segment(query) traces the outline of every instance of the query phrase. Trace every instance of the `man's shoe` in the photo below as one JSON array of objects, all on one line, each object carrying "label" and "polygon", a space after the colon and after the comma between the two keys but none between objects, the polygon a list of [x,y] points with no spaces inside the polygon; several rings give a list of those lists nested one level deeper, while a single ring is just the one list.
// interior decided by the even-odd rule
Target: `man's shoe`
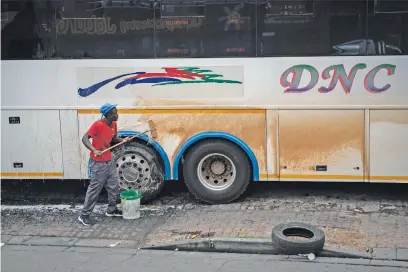
[{"label": "man's shoe", "polygon": [[85,226],[92,226],[93,224],[93,223],[90,218],[89,216],[85,216],[81,215],[78,217],[78,221],[81,223]]},{"label": "man's shoe", "polygon": [[112,212],[106,212],[106,216],[111,217],[122,217],[123,214],[122,211],[118,210],[120,209],[116,209]]}]

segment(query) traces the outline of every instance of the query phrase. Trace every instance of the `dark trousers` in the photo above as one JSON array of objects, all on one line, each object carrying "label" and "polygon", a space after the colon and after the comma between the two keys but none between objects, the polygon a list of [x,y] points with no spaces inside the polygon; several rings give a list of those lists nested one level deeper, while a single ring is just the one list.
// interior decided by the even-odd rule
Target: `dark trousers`
[{"label": "dark trousers", "polygon": [[84,206],[82,210],[81,215],[85,216],[89,216],[93,210],[96,204],[103,187],[105,187],[108,193],[108,199],[109,203],[107,212],[112,212],[116,209],[118,194],[119,196],[119,189],[118,176],[116,167],[115,163],[111,160],[106,162],[100,162],[91,160],[91,180],[86,194]]}]

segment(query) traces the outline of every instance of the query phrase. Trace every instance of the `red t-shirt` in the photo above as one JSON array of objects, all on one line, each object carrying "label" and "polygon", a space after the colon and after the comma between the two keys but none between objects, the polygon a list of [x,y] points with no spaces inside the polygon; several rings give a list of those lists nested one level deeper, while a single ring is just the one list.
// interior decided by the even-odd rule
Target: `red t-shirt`
[{"label": "red t-shirt", "polygon": [[[92,126],[88,129],[87,133],[92,139],[92,146],[96,149],[101,151],[109,148],[113,137],[117,134],[117,127],[116,122],[112,122],[112,129],[104,120],[98,120],[92,124]],[[111,158],[111,152],[110,150],[99,156],[95,156],[92,151],[90,154],[91,158],[96,161],[109,161]]]}]

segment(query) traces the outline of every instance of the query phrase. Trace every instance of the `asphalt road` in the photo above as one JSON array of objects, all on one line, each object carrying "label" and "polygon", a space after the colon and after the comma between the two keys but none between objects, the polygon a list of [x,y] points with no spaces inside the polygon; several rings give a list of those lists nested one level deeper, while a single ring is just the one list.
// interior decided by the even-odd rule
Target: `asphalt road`
[{"label": "asphalt road", "polygon": [[276,271],[295,272],[299,271],[306,272],[326,271],[335,272],[345,271],[366,272],[391,272],[407,271],[408,263],[396,262],[379,262],[370,266],[367,260],[355,260],[324,258],[317,258],[312,261],[298,257],[292,259],[282,256],[200,253],[193,253],[169,251],[152,251],[106,248],[79,248],[27,246],[7,246],[1,248],[2,261],[1,266],[1,272],[46,272],[51,271],[72,272],[99,271],[119,272],[129,271],[158,272],[162,271],[183,272],[231,272]]}]

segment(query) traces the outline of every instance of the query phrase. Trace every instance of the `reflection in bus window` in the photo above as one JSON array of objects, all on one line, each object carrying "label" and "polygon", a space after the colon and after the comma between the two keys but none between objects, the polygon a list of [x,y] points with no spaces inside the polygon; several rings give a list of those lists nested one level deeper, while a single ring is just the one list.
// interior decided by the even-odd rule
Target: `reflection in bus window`
[{"label": "reflection in bus window", "polygon": [[172,18],[164,18],[156,19],[156,56],[160,58],[161,57],[169,58],[176,57],[190,58],[191,57],[203,57],[204,55],[205,49],[203,45],[203,39],[204,19],[200,17],[174,17]]},{"label": "reflection in bus window", "polygon": [[[2,60],[12,59],[95,58],[111,59],[124,58],[201,58],[224,57],[272,57],[285,56],[290,57],[327,56],[392,55],[406,55],[408,51],[408,0],[361,0],[349,1],[327,0],[291,0],[279,1],[273,0],[217,1],[197,1],[199,5],[192,9],[186,1],[177,2],[174,7],[174,0],[108,1],[91,3],[85,0],[60,1],[50,0],[6,0],[1,2],[2,22],[1,44]],[[164,2],[165,8],[161,9]]]},{"label": "reflection in bus window", "polygon": [[330,16],[327,10],[327,5],[323,4],[318,5],[312,1],[294,1],[294,4],[288,6],[286,1],[265,1],[258,6],[258,56],[311,56],[326,55],[330,54],[330,29],[328,24],[328,20]]},{"label": "reflection in bus window", "polygon": [[332,51],[331,55],[365,55],[366,51],[365,31],[366,27],[365,23],[366,21],[366,1],[327,1],[327,9],[330,15],[329,19],[330,33],[330,43]]},{"label": "reflection in bus window", "polygon": [[154,13],[153,9],[135,7],[131,8],[109,8],[104,11],[105,17],[101,18],[87,19],[62,19],[57,24],[58,53],[60,57],[65,58],[150,58],[154,57]]},{"label": "reflection in bus window", "polygon": [[47,59],[56,57],[55,29],[54,22],[55,10],[51,1],[28,1],[23,0],[19,1],[1,1],[2,28],[1,35],[1,43],[2,59]]},{"label": "reflection in bus window", "polygon": [[377,4],[374,0],[369,0],[368,5],[368,10],[369,14],[368,18],[367,35],[370,40],[370,42],[367,47],[367,55],[407,55],[408,51],[408,1],[387,1],[388,5],[383,4],[384,0]]},{"label": "reflection in bus window", "polygon": [[245,0],[245,3],[227,3],[207,5],[206,8],[206,29],[205,42],[206,56],[211,57],[254,57],[256,54],[256,37],[256,5]]}]

